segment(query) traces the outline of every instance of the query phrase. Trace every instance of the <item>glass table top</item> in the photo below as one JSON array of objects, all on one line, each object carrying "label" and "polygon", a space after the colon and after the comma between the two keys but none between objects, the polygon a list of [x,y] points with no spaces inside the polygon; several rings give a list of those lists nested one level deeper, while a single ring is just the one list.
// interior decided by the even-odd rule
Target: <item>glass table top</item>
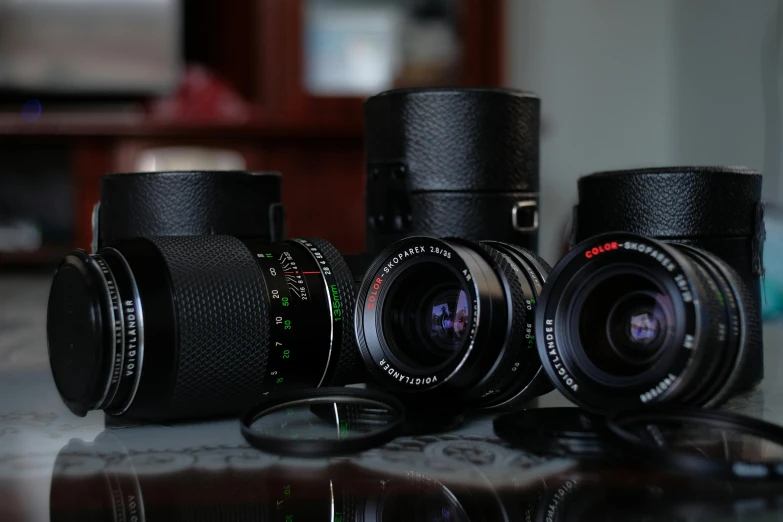
[{"label": "glass table top", "polygon": [[[0,517],[1,521],[92,520],[110,521],[181,520],[269,520],[285,522],[308,520],[446,520],[770,520],[783,518],[783,485],[747,485],[641,469],[627,462],[600,462],[542,458],[509,446],[493,434],[491,417],[469,418],[460,428],[444,433],[402,437],[383,446],[348,457],[321,459],[285,458],[255,450],[245,443],[236,420],[166,425],[126,425],[95,411],[82,418],[72,415],[59,400],[48,368],[42,308],[49,288],[46,279],[0,279],[0,438]],[[768,325],[765,330],[766,379],[757,389],[731,401],[726,408],[783,425],[783,356],[778,349],[783,341],[783,326]],[[569,406],[560,395],[550,394],[540,399],[539,406]]]}]

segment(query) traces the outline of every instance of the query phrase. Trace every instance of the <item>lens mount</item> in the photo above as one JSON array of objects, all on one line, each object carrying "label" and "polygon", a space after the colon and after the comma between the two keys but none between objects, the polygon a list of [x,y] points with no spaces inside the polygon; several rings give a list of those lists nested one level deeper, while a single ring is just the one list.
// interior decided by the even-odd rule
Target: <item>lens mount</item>
[{"label": "lens mount", "polygon": [[[575,403],[589,410],[599,412],[626,409],[673,399],[683,392],[708,355],[709,336],[704,334],[711,317],[706,306],[696,306],[702,300],[706,300],[703,279],[689,260],[674,247],[654,240],[627,233],[613,233],[595,237],[578,245],[554,267],[540,300],[536,321],[538,348],[544,369],[556,387]],[[631,298],[639,281],[646,281],[643,292],[661,296],[670,308],[661,314],[674,316],[673,324],[669,324],[662,343],[652,364],[635,372],[617,372],[615,368],[595,364],[596,345],[607,336],[608,319],[617,302]],[[605,305],[607,314],[594,328],[601,336],[587,335],[590,315],[598,305]],[[654,318],[638,315],[627,320],[637,327],[648,326]],[[607,299],[602,299],[601,291],[615,292]],[[587,317],[580,326],[580,317]],[[614,351],[610,342],[609,351]]]},{"label": "lens mount", "polygon": [[[501,347],[508,328],[504,291],[500,281],[484,257],[456,240],[443,240],[425,237],[411,237],[396,243],[382,252],[367,272],[359,291],[356,312],[356,331],[359,347],[370,372],[381,382],[393,390],[411,392],[439,389],[464,389],[479,381],[491,367]],[[453,322],[447,339],[455,341],[449,345],[449,353],[435,357],[421,351],[431,351],[431,339],[425,339],[422,331],[415,331],[416,321],[410,321],[407,331],[401,325],[411,314],[428,315],[431,322],[445,320]],[[447,306],[436,305],[436,310],[423,300],[428,296],[434,299],[446,293],[458,309],[456,313]]]}]

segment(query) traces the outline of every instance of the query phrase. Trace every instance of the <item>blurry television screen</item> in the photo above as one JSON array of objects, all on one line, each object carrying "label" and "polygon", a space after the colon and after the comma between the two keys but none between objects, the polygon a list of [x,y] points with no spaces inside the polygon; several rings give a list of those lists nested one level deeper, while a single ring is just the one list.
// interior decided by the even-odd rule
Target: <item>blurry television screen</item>
[{"label": "blurry television screen", "polygon": [[172,90],[176,85],[184,65],[182,45],[182,0],[0,0],[0,90],[9,91],[63,94],[100,93],[158,94]]}]

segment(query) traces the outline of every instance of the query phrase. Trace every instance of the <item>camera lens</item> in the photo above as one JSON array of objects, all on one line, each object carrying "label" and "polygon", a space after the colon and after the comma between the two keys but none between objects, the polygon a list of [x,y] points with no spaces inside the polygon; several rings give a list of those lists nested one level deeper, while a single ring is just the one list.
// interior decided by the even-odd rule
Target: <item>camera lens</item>
[{"label": "camera lens", "polygon": [[507,407],[519,404],[546,390],[547,385],[535,347],[534,320],[535,304],[550,268],[530,251],[508,244],[496,242],[474,243],[466,240],[412,237],[393,244],[381,254],[367,272],[360,289],[356,314],[356,331],[360,349],[370,372],[383,384],[393,391],[423,394],[429,398],[456,397],[465,405],[484,408]]},{"label": "camera lens", "polygon": [[752,328],[745,312],[750,301],[745,287],[730,267],[713,255],[687,245],[674,245],[627,233],[614,233],[596,237],[580,244],[554,268],[540,301],[536,327],[539,351],[546,371],[558,389],[574,402],[590,410],[601,412],[630,408],[642,404],[676,403],[709,406],[721,403],[732,391],[741,372]]},{"label": "camera lens", "polygon": [[170,419],[237,414],[268,394],[350,381],[358,362],[350,317],[353,310],[353,278],[339,253],[323,240],[297,240],[275,243],[225,236],[151,237],[120,242],[93,255],[77,250],[65,258],[55,276],[49,297],[47,329],[51,370],[60,395],[71,410],[81,416],[94,409],[137,418]]}]

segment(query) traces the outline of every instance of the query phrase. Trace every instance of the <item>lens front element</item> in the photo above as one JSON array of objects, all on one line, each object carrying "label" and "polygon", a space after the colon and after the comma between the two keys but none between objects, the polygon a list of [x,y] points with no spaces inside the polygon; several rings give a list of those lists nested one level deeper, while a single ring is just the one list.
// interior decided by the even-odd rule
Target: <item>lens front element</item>
[{"label": "lens front element", "polygon": [[583,292],[587,294],[582,303],[577,296],[577,304],[572,311],[571,320],[578,325],[580,341],[588,357],[598,369],[610,375],[629,376],[641,373],[658,355],[673,326],[673,314],[671,300],[650,278],[639,274],[617,273],[591,284],[587,284]]},{"label": "lens front element", "polygon": [[461,349],[469,336],[472,318],[471,304],[468,298],[468,291],[461,282],[458,273],[438,259],[432,262],[422,262],[402,272],[384,303],[384,331],[387,335],[387,341],[399,355],[413,365],[434,367],[445,363]]},{"label": "lens front element", "polygon": [[638,291],[630,294],[621,299],[610,311],[607,326],[610,343],[619,357],[631,364],[648,362],[650,358],[655,355],[662,344],[667,327],[666,309],[670,306],[670,299],[664,294],[646,291]]}]

